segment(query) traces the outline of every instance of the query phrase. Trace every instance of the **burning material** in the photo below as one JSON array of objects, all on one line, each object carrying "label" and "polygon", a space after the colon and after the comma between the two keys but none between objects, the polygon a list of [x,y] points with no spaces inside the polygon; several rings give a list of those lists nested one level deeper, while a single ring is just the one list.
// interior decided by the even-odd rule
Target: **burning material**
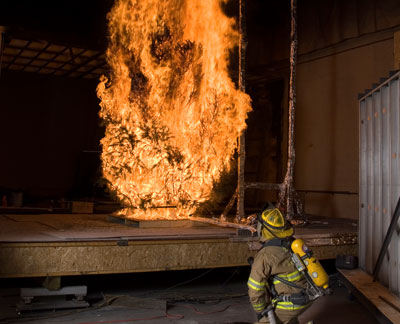
[{"label": "burning material", "polygon": [[163,218],[163,209],[158,213],[146,213],[151,207],[174,206],[178,210],[169,217],[186,217],[193,213],[198,205],[209,198],[214,184],[229,167],[233,154],[237,147],[237,139],[246,126],[245,121],[247,114],[251,109],[249,96],[237,89],[228,75],[229,54],[238,43],[239,33],[234,29],[235,21],[223,14],[220,2],[215,0],[118,0],[108,16],[109,22],[110,42],[106,57],[112,70],[109,78],[103,77],[97,89],[101,104],[100,115],[106,127],[105,136],[102,140],[102,160],[103,174],[109,188],[124,205],[141,213],[140,218]]}]

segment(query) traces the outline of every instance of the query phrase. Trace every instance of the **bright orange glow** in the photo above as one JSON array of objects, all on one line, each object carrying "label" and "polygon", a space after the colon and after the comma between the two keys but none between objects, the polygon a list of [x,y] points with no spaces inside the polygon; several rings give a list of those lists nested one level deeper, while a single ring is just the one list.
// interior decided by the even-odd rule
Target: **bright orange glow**
[{"label": "bright orange glow", "polygon": [[[112,72],[110,78],[102,77],[97,90],[101,103],[100,115],[106,124],[106,132],[102,142],[102,159],[103,175],[111,189],[127,208],[139,208],[140,218],[187,217],[195,211],[197,204],[206,201],[210,196],[214,182],[218,181],[223,171],[229,169],[229,163],[237,146],[237,138],[246,127],[245,120],[251,108],[249,96],[237,90],[228,75],[229,52],[238,44],[239,36],[234,27],[235,21],[222,13],[220,0],[118,0],[108,16],[109,22],[110,41],[106,56]],[[177,206],[176,212],[165,215],[162,208],[159,216],[150,208],[159,206]]]}]

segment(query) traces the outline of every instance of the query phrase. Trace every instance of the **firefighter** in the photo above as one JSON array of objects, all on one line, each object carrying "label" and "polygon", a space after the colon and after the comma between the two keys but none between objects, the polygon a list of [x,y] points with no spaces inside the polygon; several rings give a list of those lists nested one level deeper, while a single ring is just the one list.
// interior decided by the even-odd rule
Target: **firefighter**
[{"label": "firefighter", "polygon": [[[259,224],[258,231],[263,248],[257,253],[252,264],[250,276],[248,280],[248,284],[250,301],[257,315],[258,323],[274,323],[274,320],[278,324],[297,324],[299,315],[305,311],[311,304],[305,290],[307,286],[307,282],[302,273],[297,270],[291,258],[290,249],[290,245],[293,240],[292,236],[294,232],[293,228],[279,209],[270,206],[258,215],[258,220]],[[269,320],[268,315],[273,316]]]}]

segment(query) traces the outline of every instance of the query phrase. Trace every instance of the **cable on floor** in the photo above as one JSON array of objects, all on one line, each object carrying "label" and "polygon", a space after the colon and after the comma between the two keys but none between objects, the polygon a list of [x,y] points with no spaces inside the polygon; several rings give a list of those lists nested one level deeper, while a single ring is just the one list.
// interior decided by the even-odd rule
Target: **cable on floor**
[{"label": "cable on floor", "polygon": [[204,276],[209,273],[213,270],[214,270],[214,268],[210,268],[212,269],[209,269],[203,273],[197,276],[196,277],[181,283],[179,283],[170,287],[169,287],[163,290],[165,291],[178,287],[196,280]]},{"label": "cable on floor", "polygon": [[222,286],[228,285],[227,284],[236,274],[240,274],[238,273],[240,272],[239,267],[236,267],[233,271],[231,275],[222,283]]},{"label": "cable on floor", "polygon": [[176,297],[164,299],[170,304],[173,304],[181,302],[192,303],[205,304],[209,305],[213,303],[213,304],[217,304],[224,300],[243,297],[248,296],[247,292],[240,294],[226,294],[219,296],[194,297],[188,296]]},{"label": "cable on floor", "polygon": [[135,297],[142,297],[150,295],[156,293],[161,293],[165,291],[167,291],[173,288],[189,283],[198,279],[202,277],[211,272],[211,271],[215,269],[213,268],[207,270],[201,274],[195,277],[184,282],[182,282],[166,288],[164,289],[160,289],[151,291],[141,294],[140,294]]}]

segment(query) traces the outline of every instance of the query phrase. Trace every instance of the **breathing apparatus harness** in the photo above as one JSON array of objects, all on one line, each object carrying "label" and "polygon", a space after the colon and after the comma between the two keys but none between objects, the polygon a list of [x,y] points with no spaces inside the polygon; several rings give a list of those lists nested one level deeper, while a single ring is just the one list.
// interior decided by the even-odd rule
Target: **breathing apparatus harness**
[{"label": "breathing apparatus harness", "polygon": [[[291,302],[295,305],[306,305],[310,302],[320,297],[330,293],[326,283],[323,287],[318,286],[310,275],[308,267],[308,262],[310,259],[313,263],[317,263],[324,273],[326,274],[319,262],[312,257],[312,252],[303,244],[301,247],[305,255],[301,256],[293,251],[293,242],[298,241],[305,243],[299,239],[295,240],[292,236],[284,238],[277,237],[267,226],[261,216],[263,212],[259,212],[257,216],[259,226],[257,232],[260,237],[263,228],[267,230],[274,238],[262,243],[262,248],[272,246],[285,248],[289,251],[292,260],[297,270],[306,280],[307,284],[306,289],[277,275],[272,276],[269,281],[269,285],[272,297],[275,305],[279,302]],[[279,295],[276,290],[273,283],[274,281],[278,281],[291,287],[298,289],[299,293],[290,294],[290,295],[283,294]],[[315,279],[315,271],[312,274]]]}]

